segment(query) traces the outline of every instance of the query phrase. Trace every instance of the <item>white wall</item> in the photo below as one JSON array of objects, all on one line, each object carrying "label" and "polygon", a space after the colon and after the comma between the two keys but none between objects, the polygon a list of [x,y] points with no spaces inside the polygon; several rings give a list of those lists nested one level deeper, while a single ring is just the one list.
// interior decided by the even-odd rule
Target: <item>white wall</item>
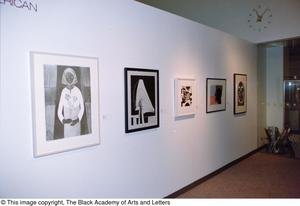
[{"label": "white wall", "polygon": [[[0,161],[2,165],[0,171],[0,197],[96,197],[100,198],[145,197],[164,197],[251,151],[257,147],[257,107],[256,46],[221,32],[161,11],[131,0],[94,0],[88,1],[48,0],[38,1],[38,12],[31,12],[6,5],[1,5],[1,116]],[[29,51],[37,51],[98,57],[100,64],[100,79],[101,145],[33,159],[31,96],[31,84]],[[124,67],[136,67],[160,70],[160,128],[128,134],[124,133]],[[173,86],[175,77],[196,78],[198,90],[198,105],[195,117],[175,121],[173,115]],[[227,78],[227,111],[206,114],[205,103],[206,77]],[[248,75],[248,106],[246,114],[234,117],[233,112],[233,73],[244,73]]]},{"label": "white wall", "polygon": [[283,100],[284,102],[283,93],[283,46],[278,46],[276,47],[270,47],[266,49],[266,102],[267,126],[275,126],[279,128],[279,129],[283,128],[283,119],[284,121],[283,112]]}]

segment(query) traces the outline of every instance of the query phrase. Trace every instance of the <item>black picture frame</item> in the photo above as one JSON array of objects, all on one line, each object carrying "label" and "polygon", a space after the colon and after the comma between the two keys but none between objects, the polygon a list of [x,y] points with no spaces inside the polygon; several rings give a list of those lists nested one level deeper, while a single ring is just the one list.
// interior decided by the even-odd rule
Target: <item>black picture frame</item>
[{"label": "black picture frame", "polygon": [[234,115],[246,113],[247,111],[247,75],[245,74],[240,74],[236,73],[232,76],[234,76],[234,86],[233,84],[234,90],[234,95],[233,99],[234,105],[233,111]]},{"label": "black picture frame", "polygon": [[206,81],[206,113],[210,113],[224,111],[226,110],[226,79],[216,78],[207,78]]},{"label": "black picture frame", "polygon": [[159,127],[159,71],[150,69],[134,68],[125,67],[124,71],[125,87],[125,133],[130,133]]}]

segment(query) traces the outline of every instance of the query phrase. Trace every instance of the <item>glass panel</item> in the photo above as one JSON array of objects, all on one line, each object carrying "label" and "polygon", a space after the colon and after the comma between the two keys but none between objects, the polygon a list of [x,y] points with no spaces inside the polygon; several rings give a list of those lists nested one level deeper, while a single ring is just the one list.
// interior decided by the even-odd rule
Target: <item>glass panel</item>
[{"label": "glass panel", "polygon": [[300,127],[299,123],[300,117],[299,118],[300,110],[300,80],[286,80],[284,81],[285,101],[284,120],[284,124],[286,127],[290,127],[292,131],[290,132],[295,133],[300,133]]}]

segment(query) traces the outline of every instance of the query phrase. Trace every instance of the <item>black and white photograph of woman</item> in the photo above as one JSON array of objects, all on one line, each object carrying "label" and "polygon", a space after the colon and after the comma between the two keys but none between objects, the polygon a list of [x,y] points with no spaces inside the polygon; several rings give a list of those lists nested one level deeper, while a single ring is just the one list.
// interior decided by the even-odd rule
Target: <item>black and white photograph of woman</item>
[{"label": "black and white photograph of woman", "polygon": [[89,68],[63,65],[44,65],[45,98],[47,140],[53,140],[78,136],[91,133],[91,109],[90,86],[90,73]]},{"label": "black and white photograph of woman", "polygon": [[62,78],[62,83],[66,87],[62,90],[58,106],[57,114],[60,121],[64,126],[64,138],[69,137],[75,136],[79,136],[81,131],[80,124],[82,118],[84,113],[84,108],[83,99],[80,89],[74,85],[78,82],[77,77],[75,71],[71,68],[66,68],[63,73]]}]

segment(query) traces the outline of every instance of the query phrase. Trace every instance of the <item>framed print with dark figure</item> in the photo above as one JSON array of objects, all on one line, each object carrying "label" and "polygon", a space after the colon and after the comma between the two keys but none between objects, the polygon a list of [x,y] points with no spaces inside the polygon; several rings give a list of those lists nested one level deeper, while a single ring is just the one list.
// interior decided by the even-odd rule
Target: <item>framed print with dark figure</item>
[{"label": "framed print with dark figure", "polygon": [[144,69],[132,68],[125,68],[125,126],[125,132],[128,133],[133,132],[159,127],[159,71],[157,70]]},{"label": "framed print with dark figure", "polygon": [[238,114],[245,113],[247,110],[247,75],[245,74],[234,74],[234,114]]},{"label": "framed print with dark figure", "polygon": [[206,81],[206,113],[216,112],[221,111],[225,111],[226,109],[226,79],[211,78],[207,78]]},{"label": "framed print with dark figure", "polygon": [[195,100],[196,92],[195,80],[193,79],[183,79],[179,78],[175,80],[175,102],[174,107],[175,113],[175,117],[183,116],[188,115],[194,115],[195,113],[196,104]]},{"label": "framed print with dark figure", "polygon": [[95,145],[100,143],[99,132],[99,115],[98,60],[97,58],[84,57],[61,55],[37,52],[31,52],[32,91],[33,121],[34,145],[34,154],[36,157],[65,151],[88,146]]}]

